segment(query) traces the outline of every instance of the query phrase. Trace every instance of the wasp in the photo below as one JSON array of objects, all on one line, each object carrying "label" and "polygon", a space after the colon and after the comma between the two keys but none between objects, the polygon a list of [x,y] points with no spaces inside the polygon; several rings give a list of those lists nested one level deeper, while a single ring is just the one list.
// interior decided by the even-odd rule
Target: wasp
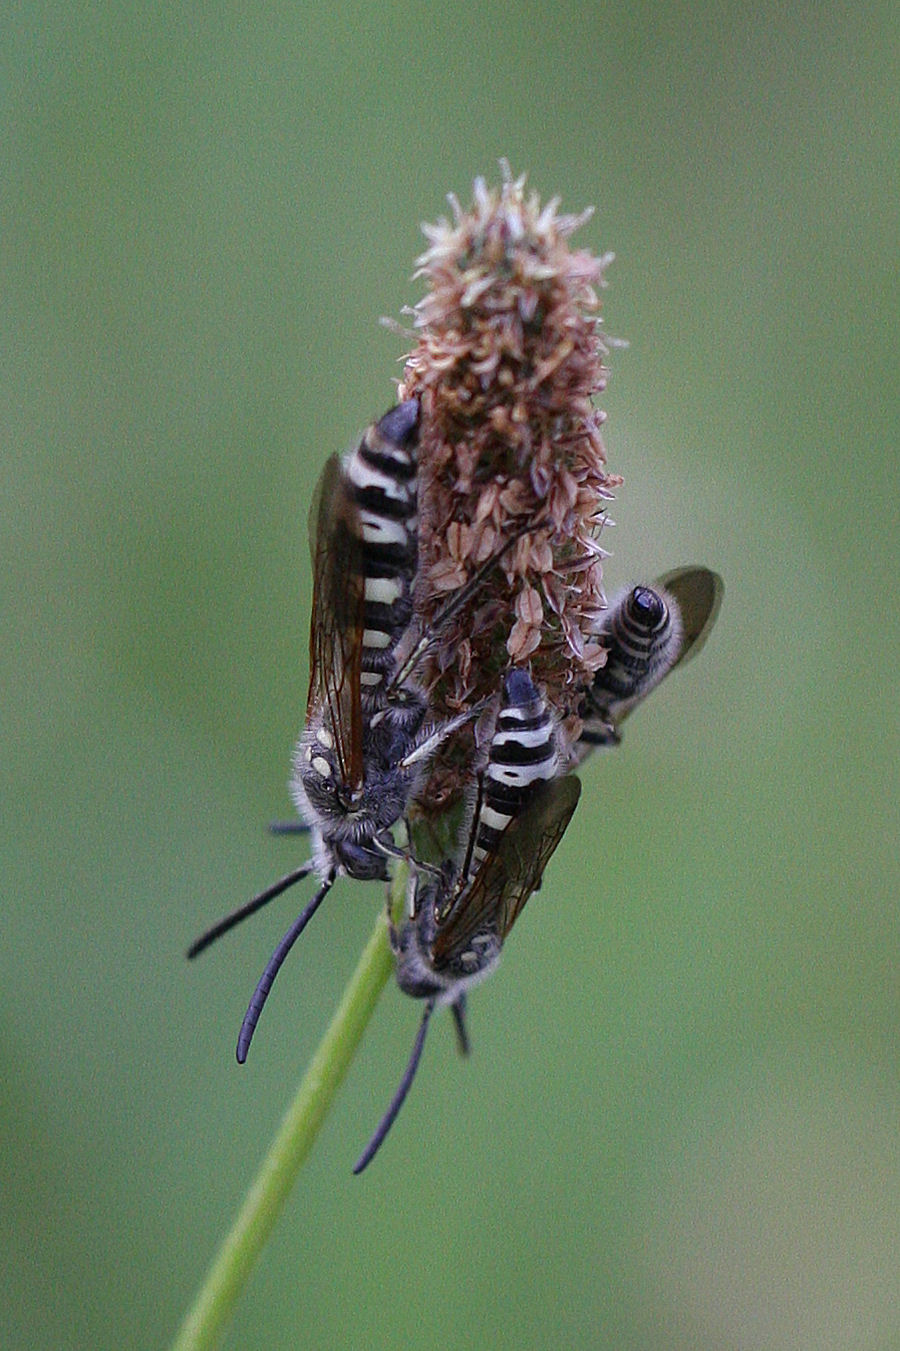
[{"label": "wasp", "polygon": [[562,773],[554,719],[526,669],[513,667],[504,678],[502,699],[485,769],[478,777],[477,790],[460,862],[446,861],[439,870],[419,876],[412,867],[410,913],[398,929],[390,927],[399,987],[407,994],[426,1001],[413,1051],[394,1098],[353,1171],[359,1174],[372,1160],[391,1127],[409,1091],[421,1057],[431,1015],[439,1005],[451,1006],[462,1051],[469,1051],[464,1019],[466,991],[494,970],[509,932],[530,896],[539,888],[543,873],[576,808],[581,786],[576,776]]},{"label": "wasp", "polygon": [[[290,790],[301,819],[284,829],[310,832],[312,857],[205,931],[187,950],[192,959],[222,935],[314,871],[320,880],[318,889],[276,946],[253,993],[239,1032],[236,1054],[242,1064],[278,970],[340,874],[358,880],[388,880],[388,859],[401,854],[390,832],[403,815],[431,754],[448,735],[482,710],[478,707],[440,722],[428,718],[426,700],[414,681],[415,669],[432,637],[416,634],[412,596],[418,564],[417,509],[417,456],[420,414],[417,398],[399,403],[366,431],[358,447],[345,458],[333,455],[323,471],[309,520],[314,590],[310,634],[310,683],[305,723],[294,754]],[[436,631],[469,599],[499,555],[489,561],[450,598],[432,628]]]}]

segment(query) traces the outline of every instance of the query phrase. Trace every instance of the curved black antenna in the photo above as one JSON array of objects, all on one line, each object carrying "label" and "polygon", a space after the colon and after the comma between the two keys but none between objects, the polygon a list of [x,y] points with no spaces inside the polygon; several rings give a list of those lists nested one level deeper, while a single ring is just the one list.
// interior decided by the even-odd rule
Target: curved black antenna
[{"label": "curved black antenna", "polygon": [[333,884],[336,874],[332,871],[311,900],[277,945],[268,962],[252,996],[242,1023],[236,1047],[236,1057],[239,1064],[245,1063],[250,1044],[263,1008],[276,976],[291,948],[300,936]]},{"label": "curved black antenna", "polygon": [[187,959],[193,959],[224,934],[296,883],[306,877],[314,868],[313,860],[309,860],[298,868],[287,874],[243,905],[220,920],[193,942],[186,952]]},{"label": "curved black antenna", "polygon": [[432,997],[425,1005],[421,1022],[409,1061],[400,1083],[388,1108],[368,1144],[352,1169],[354,1175],[359,1175],[372,1160],[386,1137],[404,1102],[413,1081],[422,1053],[430,1017],[435,1007],[435,1001]]},{"label": "curved black antenna", "polygon": [[459,1053],[465,1057],[469,1057],[471,1046],[465,1022],[466,998],[464,991],[451,1006],[451,1011],[453,1015]]}]

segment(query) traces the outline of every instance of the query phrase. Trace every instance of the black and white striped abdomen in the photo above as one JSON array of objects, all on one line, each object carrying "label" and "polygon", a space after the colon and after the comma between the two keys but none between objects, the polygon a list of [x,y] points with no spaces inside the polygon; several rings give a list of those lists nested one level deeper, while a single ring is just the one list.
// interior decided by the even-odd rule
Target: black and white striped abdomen
[{"label": "black and white striped abdomen", "polygon": [[355,527],[362,537],[365,589],[360,682],[364,708],[377,705],[385,674],[392,669],[394,649],[412,619],[412,590],[417,564],[417,454],[419,427],[419,402],[413,398],[395,406],[366,432],[359,446],[345,460],[344,469],[356,515]]},{"label": "black and white striped abdomen", "polygon": [[596,674],[592,692],[593,702],[604,702],[612,707],[641,699],[666,673],[677,655],[681,630],[677,608],[662,594],[647,586],[636,586],[611,608],[602,630],[602,636],[608,652],[606,664]]},{"label": "black and white striped abdomen", "polygon": [[488,764],[483,776],[482,795],[470,868],[475,873],[485,857],[496,851],[502,833],[528,800],[533,786],[553,778],[560,769],[554,721],[546,704],[526,670],[515,668],[507,673],[504,682],[504,699],[491,743]]},{"label": "black and white striped abdomen", "polygon": [[580,709],[584,724],[576,755],[579,760],[594,746],[616,746],[620,739],[620,724],[629,711],[657,685],[678,660],[682,651],[683,625],[677,602],[668,593],[645,586],[636,586],[612,604],[599,635],[607,649],[607,663],[597,672]]}]

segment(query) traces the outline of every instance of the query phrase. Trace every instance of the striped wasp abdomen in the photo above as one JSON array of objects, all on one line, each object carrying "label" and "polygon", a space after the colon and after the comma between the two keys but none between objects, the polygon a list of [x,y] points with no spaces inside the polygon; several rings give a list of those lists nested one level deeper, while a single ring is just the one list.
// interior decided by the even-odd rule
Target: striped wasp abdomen
[{"label": "striped wasp abdomen", "polygon": [[701,566],[687,566],[670,571],[651,586],[638,585],[614,600],[606,614],[598,634],[607,649],[607,662],[597,673],[582,702],[583,731],[575,753],[579,762],[596,746],[616,746],[621,738],[621,723],[674,668],[700,651],[716,619],[724,591],[720,576]]}]

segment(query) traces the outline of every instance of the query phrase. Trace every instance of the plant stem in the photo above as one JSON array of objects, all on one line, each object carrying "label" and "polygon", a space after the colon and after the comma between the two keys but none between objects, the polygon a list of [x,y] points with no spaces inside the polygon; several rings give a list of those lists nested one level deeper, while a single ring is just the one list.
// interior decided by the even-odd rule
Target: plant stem
[{"label": "plant stem", "polygon": [[306,1072],[231,1229],[209,1269],[195,1301],[172,1344],[172,1351],[211,1351],[217,1342],[270,1234],[345,1075],[392,968],[386,916],[382,913],[346,988],[340,1004]]}]

